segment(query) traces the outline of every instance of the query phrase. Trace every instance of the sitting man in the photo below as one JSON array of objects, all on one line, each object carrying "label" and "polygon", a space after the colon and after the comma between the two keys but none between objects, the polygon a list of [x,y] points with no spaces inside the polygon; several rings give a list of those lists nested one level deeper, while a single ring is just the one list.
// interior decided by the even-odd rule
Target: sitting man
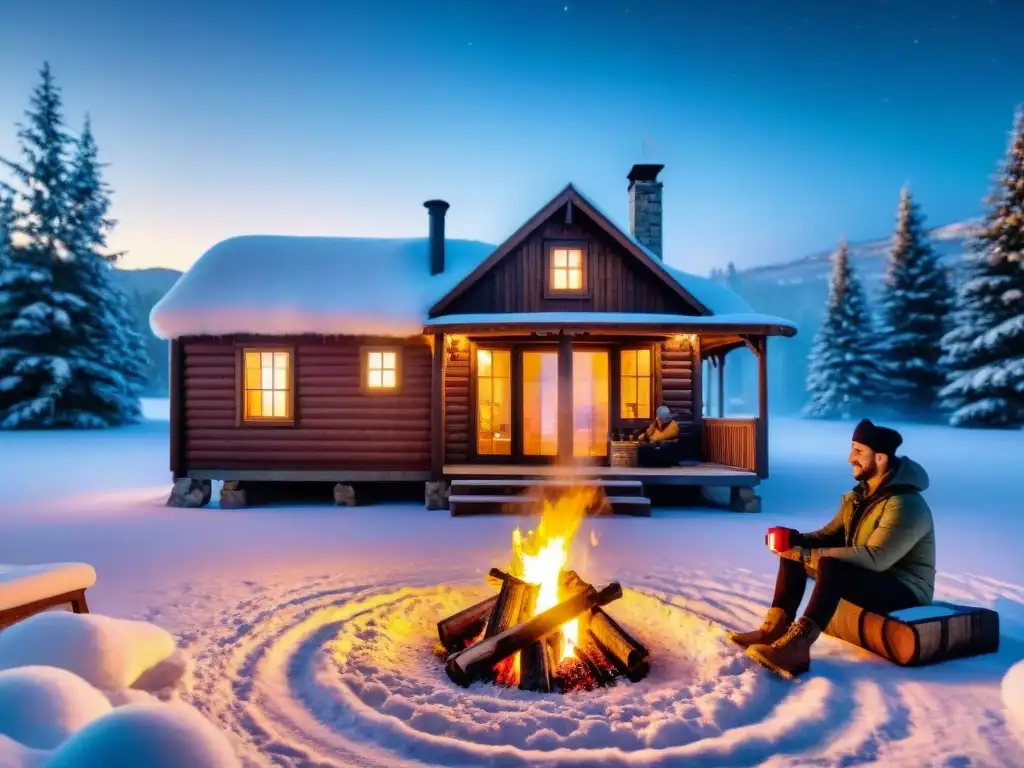
[{"label": "sitting man", "polygon": [[[872,612],[883,614],[932,602],[935,576],[935,538],[931,511],[921,494],[929,485],[928,475],[920,465],[906,457],[894,456],[903,439],[897,431],[876,425],[865,418],[855,427],[849,459],[858,486],[844,496],[835,518],[818,531],[802,534],[789,528],[789,548],[781,552],[774,599],[760,630],[730,634],[731,641],[747,649],[747,654],[757,662],[788,679],[807,671],[810,664],[810,647],[835,614],[841,598]],[[803,617],[795,619],[809,576],[816,582]]]},{"label": "sitting man", "polygon": [[670,409],[664,405],[660,405],[656,410],[656,418],[639,438],[640,443],[637,447],[637,462],[639,466],[654,467],[670,467],[678,463],[678,441],[680,433],[678,424],[672,419]]}]

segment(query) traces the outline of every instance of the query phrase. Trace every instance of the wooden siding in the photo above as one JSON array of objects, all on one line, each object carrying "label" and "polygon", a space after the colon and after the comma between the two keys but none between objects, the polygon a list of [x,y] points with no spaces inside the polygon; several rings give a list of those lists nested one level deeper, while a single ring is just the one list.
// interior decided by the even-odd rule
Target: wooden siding
[{"label": "wooden siding", "polygon": [[[187,469],[430,470],[430,445],[431,350],[425,340],[396,341],[355,338],[334,339],[282,337],[249,342],[239,339],[193,339],[184,341],[184,457]],[[242,345],[288,347],[294,349],[295,425],[275,426],[238,425],[239,389],[236,350]],[[359,348],[372,345],[401,347],[399,393],[363,394],[360,388],[362,365]]]},{"label": "wooden siding", "polygon": [[757,452],[758,420],[749,418],[705,418],[702,423],[703,442],[701,459],[704,461],[756,472]]},{"label": "wooden siding", "polygon": [[694,349],[687,345],[679,346],[662,343],[659,350],[660,366],[659,389],[656,393],[655,405],[664,404],[671,409],[680,428],[681,434],[680,440],[684,445],[684,455],[688,458],[697,458],[700,454],[701,421],[700,398],[695,397]]},{"label": "wooden siding", "polygon": [[471,384],[470,349],[464,344],[447,362],[445,367],[444,390],[445,463],[464,463],[470,459],[471,445],[471,437],[470,388]]},{"label": "wooden siding", "polygon": [[[444,314],[464,314],[523,312],[639,312],[695,315],[699,313],[581,212],[575,211],[573,224],[566,224],[563,212],[556,213],[525,240],[497,263],[445,309]],[[585,241],[588,246],[588,273],[585,281],[589,289],[586,297],[545,298],[548,244],[558,241]]]}]

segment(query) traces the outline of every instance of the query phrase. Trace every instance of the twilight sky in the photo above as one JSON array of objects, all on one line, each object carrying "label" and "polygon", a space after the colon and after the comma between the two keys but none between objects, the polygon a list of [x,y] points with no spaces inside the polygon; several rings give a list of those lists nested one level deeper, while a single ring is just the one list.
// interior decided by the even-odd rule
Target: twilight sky
[{"label": "twilight sky", "polygon": [[626,174],[633,162],[664,162],[666,261],[699,274],[733,259],[740,266],[787,259],[830,247],[844,234],[852,240],[884,236],[891,228],[901,183],[911,183],[932,226],[975,216],[1006,144],[1014,106],[1024,100],[1024,3],[1020,0],[536,0],[414,0],[313,2],[157,0],[3,0],[0,27],[0,156],[16,153],[15,131],[44,58],[49,60],[65,97],[66,115],[76,129],[88,110],[114,192],[115,247],[129,250],[124,267],[167,266],[184,269],[221,238],[252,233],[425,237],[428,219],[422,201],[436,196],[449,200],[448,234],[499,243],[570,180],[622,225],[628,224]]}]

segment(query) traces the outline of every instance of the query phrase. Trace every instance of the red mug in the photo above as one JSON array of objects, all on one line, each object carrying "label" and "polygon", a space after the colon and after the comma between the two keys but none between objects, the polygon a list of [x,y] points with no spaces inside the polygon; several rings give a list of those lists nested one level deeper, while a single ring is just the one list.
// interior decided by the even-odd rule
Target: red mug
[{"label": "red mug", "polygon": [[772,552],[783,552],[790,549],[790,537],[791,529],[784,527],[774,527],[769,529],[766,535],[766,543]]}]

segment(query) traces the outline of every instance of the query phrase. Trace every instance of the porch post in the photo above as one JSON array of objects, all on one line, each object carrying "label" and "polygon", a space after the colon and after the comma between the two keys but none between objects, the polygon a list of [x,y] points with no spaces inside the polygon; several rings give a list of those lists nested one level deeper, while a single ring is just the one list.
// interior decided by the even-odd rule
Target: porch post
[{"label": "porch post", "polygon": [[768,401],[767,378],[767,336],[756,339],[756,346],[758,363],[759,407],[759,415],[757,425],[757,439],[756,462],[757,473],[760,478],[768,478]]},{"label": "porch post", "polygon": [[436,481],[441,479],[443,474],[444,448],[444,404],[443,400],[444,384],[445,337],[443,333],[434,333],[432,339],[433,344],[432,355],[431,378],[430,429],[431,464],[431,479]]},{"label": "porch post", "polygon": [[725,389],[725,372],[726,352],[722,351],[719,356],[718,395],[718,417],[721,418],[725,415],[724,403]]},{"label": "porch post", "polygon": [[703,424],[704,412],[704,406],[703,363],[700,337],[696,336],[691,347],[692,396],[693,400],[693,418],[695,427],[696,447],[697,458],[703,460],[706,453],[704,428]]},{"label": "porch post", "polygon": [[571,336],[563,331],[559,336],[558,349],[558,463],[567,465],[573,462],[573,353]]}]

